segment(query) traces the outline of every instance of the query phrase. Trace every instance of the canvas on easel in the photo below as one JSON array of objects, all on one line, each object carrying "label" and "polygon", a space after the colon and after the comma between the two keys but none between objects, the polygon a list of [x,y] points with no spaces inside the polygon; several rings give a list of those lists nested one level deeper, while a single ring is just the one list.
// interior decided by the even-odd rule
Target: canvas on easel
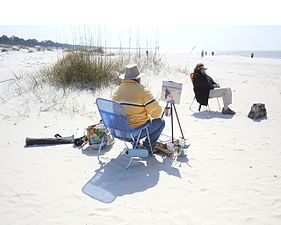
[{"label": "canvas on easel", "polygon": [[163,81],[162,83],[162,87],[161,100],[165,101],[166,102],[172,102],[175,104],[180,104],[181,93],[182,89],[182,85],[181,83],[177,83],[172,81]]},{"label": "canvas on easel", "polygon": [[[172,154],[176,149],[177,151],[179,156],[185,156],[185,149],[189,147],[189,144],[186,144],[186,140],[183,133],[179,119],[175,104],[180,104],[181,93],[182,89],[182,84],[171,81],[163,81],[162,83],[162,87],[161,100],[162,100],[166,102],[166,106],[161,116],[161,119],[164,115],[171,118],[171,137],[167,135],[161,135],[158,140],[156,147],[161,151],[165,152],[167,155]],[[175,114],[176,118],[181,134],[181,135],[180,139],[174,139],[174,121],[173,117]]]}]

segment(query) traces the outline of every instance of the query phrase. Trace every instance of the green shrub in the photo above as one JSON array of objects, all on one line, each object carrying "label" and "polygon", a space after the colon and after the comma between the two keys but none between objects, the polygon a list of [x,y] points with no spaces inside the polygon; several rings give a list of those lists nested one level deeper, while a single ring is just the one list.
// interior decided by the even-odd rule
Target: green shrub
[{"label": "green shrub", "polygon": [[68,53],[56,63],[52,67],[48,68],[43,71],[43,77],[53,84],[56,85],[60,85],[64,87],[72,87],[83,88],[87,87],[88,88],[95,89],[110,85],[110,84],[119,83],[118,72],[122,71],[124,65],[118,64],[118,60],[114,60],[101,54],[97,54],[86,50],[80,51],[73,51]]}]

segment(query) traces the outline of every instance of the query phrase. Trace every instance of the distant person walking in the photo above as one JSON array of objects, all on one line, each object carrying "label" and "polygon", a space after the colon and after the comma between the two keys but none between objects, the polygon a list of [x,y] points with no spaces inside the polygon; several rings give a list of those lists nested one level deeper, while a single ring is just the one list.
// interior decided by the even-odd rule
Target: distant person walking
[{"label": "distant person walking", "polygon": [[204,58],[204,51],[202,49],[201,54],[201,58]]},{"label": "distant person walking", "polygon": [[212,51],[211,55],[214,56],[214,51]]},{"label": "distant person walking", "polygon": [[254,56],[254,53],[251,53],[251,58],[255,57]]}]

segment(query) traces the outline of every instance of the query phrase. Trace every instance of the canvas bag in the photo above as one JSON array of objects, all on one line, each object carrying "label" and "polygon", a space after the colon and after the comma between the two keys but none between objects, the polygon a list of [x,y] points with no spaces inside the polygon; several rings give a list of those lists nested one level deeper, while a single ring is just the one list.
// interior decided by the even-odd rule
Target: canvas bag
[{"label": "canvas bag", "polygon": [[89,144],[90,145],[95,146],[98,148],[100,145],[102,141],[103,137],[104,137],[103,147],[105,147],[110,145],[113,143],[114,139],[109,130],[105,127],[103,123],[99,123],[94,125],[88,126],[87,131],[87,137]]}]

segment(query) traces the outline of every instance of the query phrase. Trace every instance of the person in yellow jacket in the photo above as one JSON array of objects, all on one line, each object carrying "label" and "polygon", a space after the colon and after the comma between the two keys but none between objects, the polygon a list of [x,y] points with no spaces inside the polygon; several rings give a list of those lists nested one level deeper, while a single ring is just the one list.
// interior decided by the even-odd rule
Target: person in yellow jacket
[{"label": "person in yellow jacket", "polygon": [[[154,147],[165,126],[165,121],[161,117],[162,112],[162,108],[148,89],[141,85],[140,80],[144,74],[139,72],[138,66],[135,64],[130,64],[125,67],[125,74],[123,74],[119,77],[123,80],[120,85],[114,93],[111,99],[118,102],[124,107],[126,114],[128,118],[128,122],[130,127],[135,128],[140,126],[146,123],[150,123],[149,130],[150,136],[151,146]],[[143,143],[144,148],[149,148],[149,144],[147,138],[146,138]],[[141,135],[141,139],[147,136],[146,132],[144,130]]]}]

